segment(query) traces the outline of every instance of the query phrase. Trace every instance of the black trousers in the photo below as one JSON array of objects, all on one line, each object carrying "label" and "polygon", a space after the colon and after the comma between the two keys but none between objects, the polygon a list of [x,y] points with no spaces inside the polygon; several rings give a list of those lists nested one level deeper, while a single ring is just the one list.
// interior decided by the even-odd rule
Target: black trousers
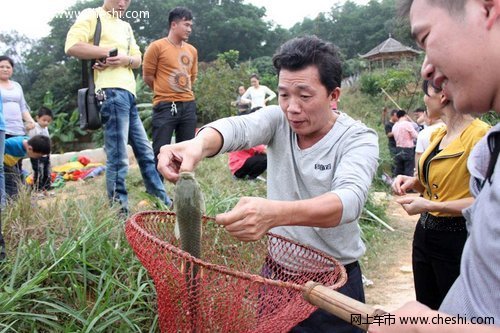
[{"label": "black trousers", "polygon": [[415,160],[415,148],[404,148],[398,147],[397,152],[395,158],[395,176],[399,175],[414,176]]},{"label": "black trousers", "polygon": [[39,191],[45,191],[50,189],[51,182],[50,169],[50,156],[44,156],[38,159],[30,158],[31,163],[33,171],[33,188]]},{"label": "black trousers", "polygon": [[[317,309],[307,318],[299,323],[290,330],[289,333],[363,333],[363,331],[355,326],[326,311],[321,309]],[[344,265],[347,275],[347,282],[340,288],[337,291],[347,296],[364,303],[365,298],[362,280],[362,273],[358,261]],[[262,268],[261,276],[272,279],[279,279],[283,281],[289,281],[294,279],[288,278],[283,272],[287,270],[280,269],[276,263],[271,265],[267,262],[268,258]],[[270,306],[267,302],[264,306]],[[264,288],[262,292],[266,292]]]},{"label": "black trousers", "polygon": [[424,228],[419,220],[414,233],[412,259],[416,298],[420,302],[428,306],[432,309],[437,310],[454,282],[460,273],[460,264],[462,252],[467,238],[467,232],[465,229],[458,231],[440,231]]},{"label": "black trousers", "polygon": [[391,177],[395,177],[397,176],[396,171],[396,157],[398,150],[399,149],[395,146],[389,145],[389,149],[391,160]]},{"label": "black trousers", "polygon": [[267,168],[267,154],[257,154],[247,159],[241,168],[234,173],[235,177],[239,178],[243,178],[254,179],[264,172]]},{"label": "black trousers", "polygon": [[157,157],[162,146],[171,143],[172,136],[175,131],[176,143],[188,140],[194,138],[195,134],[197,119],[197,110],[195,101],[190,101],[186,102],[175,102],[175,108],[173,108],[172,102],[161,102],[153,107],[152,124],[152,142],[155,158],[156,166],[158,162]]},{"label": "black trousers", "polygon": [[[290,333],[316,333],[320,332],[329,333],[362,333],[362,330],[328,312],[321,309],[316,309],[308,318],[301,322],[290,330]],[[339,292],[363,303],[365,302],[365,298],[362,280],[362,273],[358,261],[345,266],[348,277],[347,281],[344,286],[337,290]]]}]

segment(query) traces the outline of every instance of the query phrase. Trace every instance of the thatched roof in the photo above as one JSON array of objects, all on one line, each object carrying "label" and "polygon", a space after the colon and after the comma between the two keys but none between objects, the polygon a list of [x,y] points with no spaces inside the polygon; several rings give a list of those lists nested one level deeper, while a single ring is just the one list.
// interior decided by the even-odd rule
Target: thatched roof
[{"label": "thatched roof", "polygon": [[405,54],[410,55],[417,55],[422,52],[413,49],[413,48],[406,46],[402,44],[398,41],[389,36],[389,38],[384,41],[371,50],[365,54],[359,56],[366,59],[373,59],[391,55],[401,55]]}]

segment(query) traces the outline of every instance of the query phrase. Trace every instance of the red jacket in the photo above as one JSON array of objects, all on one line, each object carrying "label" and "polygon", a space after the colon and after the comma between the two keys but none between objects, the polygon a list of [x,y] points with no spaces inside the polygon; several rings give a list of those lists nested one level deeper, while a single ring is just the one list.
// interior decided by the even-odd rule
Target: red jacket
[{"label": "red jacket", "polygon": [[257,154],[266,152],[265,151],[265,145],[259,145],[246,150],[242,150],[229,153],[229,167],[233,175],[238,170],[243,166],[247,159]]}]

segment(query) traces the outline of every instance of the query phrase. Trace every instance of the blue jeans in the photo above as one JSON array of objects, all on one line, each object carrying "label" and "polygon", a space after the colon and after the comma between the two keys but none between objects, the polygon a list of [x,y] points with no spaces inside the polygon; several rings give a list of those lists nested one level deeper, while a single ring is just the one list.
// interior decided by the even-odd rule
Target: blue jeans
[{"label": "blue jeans", "polygon": [[134,95],[124,89],[109,88],[105,90],[107,98],[100,110],[104,133],[104,140],[107,157],[106,168],[106,184],[108,197],[113,202],[117,202],[121,205],[122,211],[128,212],[128,199],[125,181],[129,165],[127,151],[127,142],[131,145],[140,169],[147,193],[155,196],[162,200],[165,204],[170,205],[171,201],[166,192],[155,165],[153,150],[139,116]]},{"label": "blue jeans", "polygon": [[5,131],[1,130],[0,131],[0,208],[4,208],[5,206],[5,184],[4,165],[5,143]]}]

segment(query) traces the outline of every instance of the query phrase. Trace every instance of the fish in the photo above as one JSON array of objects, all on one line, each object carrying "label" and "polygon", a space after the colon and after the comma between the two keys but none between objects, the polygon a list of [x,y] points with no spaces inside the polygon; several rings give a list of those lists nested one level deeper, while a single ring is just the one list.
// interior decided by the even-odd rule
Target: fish
[{"label": "fish", "polygon": [[190,172],[181,172],[175,187],[175,201],[174,210],[176,214],[175,231],[175,235],[181,242],[181,249],[186,252],[197,258],[201,258],[202,219],[205,209],[204,198],[199,184],[195,178],[194,173]]},{"label": "fish", "polygon": [[[201,259],[202,251],[201,247],[202,227],[202,219],[205,209],[204,199],[201,189],[192,172],[181,172],[179,179],[176,184],[174,194],[174,210],[176,214],[175,231],[175,235],[181,242],[181,249],[196,258]],[[200,302],[200,298],[199,287],[200,277],[198,276],[199,266],[187,260],[181,269],[185,273],[187,292],[188,309],[193,332],[199,331],[198,328],[203,323],[198,318]]]}]

